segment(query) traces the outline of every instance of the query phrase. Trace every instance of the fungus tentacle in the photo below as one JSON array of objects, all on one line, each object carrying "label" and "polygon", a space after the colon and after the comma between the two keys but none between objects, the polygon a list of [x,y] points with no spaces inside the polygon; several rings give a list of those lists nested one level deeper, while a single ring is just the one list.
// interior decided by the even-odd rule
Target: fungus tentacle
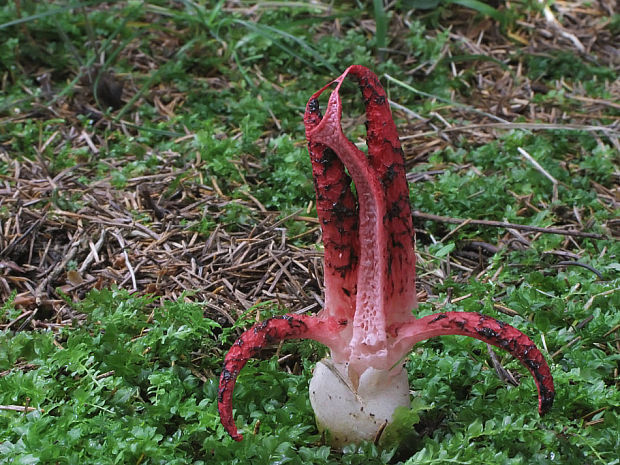
[{"label": "fungus tentacle", "polygon": [[390,328],[391,335],[395,338],[394,348],[397,352],[402,351],[407,351],[418,342],[431,338],[444,335],[460,335],[472,337],[505,350],[518,359],[529,371],[533,377],[538,391],[538,412],[542,415],[548,412],[552,405],[554,397],[554,386],[551,372],[541,352],[530,338],[514,327],[488,316],[472,312],[446,312],[427,316],[402,325]]},{"label": "fungus tentacle", "polygon": [[[385,92],[375,74],[363,66],[350,66],[335,82],[336,86],[330,96],[324,116],[319,112],[318,97],[327,87],[314,94],[308,102],[304,119],[309,148],[316,172],[315,153],[335,154],[350,174],[356,186],[358,219],[357,236],[352,244],[359,249],[359,261],[356,265],[357,278],[355,308],[350,345],[352,353],[351,368],[359,375],[368,365],[382,369],[389,365],[389,352],[386,327],[398,321],[405,321],[411,317],[411,311],[416,305],[415,280],[415,258],[408,186],[405,176],[402,151]],[[344,79],[349,76],[357,80],[366,107],[368,156],[357,148],[344,134],[341,127],[342,107],[340,92]],[[332,186],[315,177],[317,206]],[[321,221],[324,236],[330,237],[339,234],[329,221]],[[338,177],[347,193],[347,201],[352,200],[346,177]],[[326,298],[330,298],[330,283],[326,273]],[[325,242],[327,264],[329,243]],[[332,203],[332,212],[341,204]]]},{"label": "fungus tentacle", "polygon": [[[335,152],[324,144],[308,138],[308,149],[312,165],[312,171],[316,195],[316,203],[317,215],[322,229],[324,249],[325,299],[325,311],[331,316],[353,321],[357,289],[357,266],[360,254],[358,230],[358,211],[357,202],[351,188],[351,179],[346,172],[344,165]],[[328,85],[313,95],[306,106],[304,121],[307,134],[323,120],[317,99]]]},{"label": "fungus tentacle", "polygon": [[366,110],[366,140],[368,148],[368,161],[374,175],[380,184],[385,204],[385,211],[380,219],[387,243],[383,244],[387,256],[386,283],[386,306],[384,310],[389,325],[410,318],[412,309],[417,306],[415,282],[415,267],[414,234],[409,196],[409,189],[405,174],[404,158],[396,126],[393,120],[387,95],[378,78],[373,72],[362,66],[353,66],[347,71],[357,79]]},{"label": "fungus tentacle", "polygon": [[222,425],[235,441],[241,441],[243,436],[237,432],[232,413],[232,402],[234,387],[239,373],[248,361],[259,353],[261,349],[275,344],[283,340],[294,339],[312,339],[331,347],[344,326],[332,319],[311,317],[304,315],[287,314],[268,319],[255,325],[243,333],[235,342],[225,357],[224,364],[220,377],[218,395],[218,409]]}]

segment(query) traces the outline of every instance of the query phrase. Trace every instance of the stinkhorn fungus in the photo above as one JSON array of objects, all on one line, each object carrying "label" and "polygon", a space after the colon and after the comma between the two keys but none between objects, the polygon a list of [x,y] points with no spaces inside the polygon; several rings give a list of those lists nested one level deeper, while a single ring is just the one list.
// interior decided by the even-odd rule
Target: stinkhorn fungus
[{"label": "stinkhorn fungus", "polygon": [[[468,312],[446,312],[418,318],[411,314],[416,305],[414,235],[403,155],[385,91],[374,73],[362,66],[351,66],[337,79],[312,95],[306,107],[304,118],[308,148],[312,163],[318,215],[322,230],[324,243],[325,307],[315,316],[288,314],[263,321],[242,334],[226,355],[219,385],[218,409],[223,426],[235,440],[241,440],[232,416],[232,397],[236,378],[246,362],[264,347],[283,340],[309,338],[326,345],[331,351],[331,357],[318,363],[310,383],[310,398],[319,429],[329,430],[334,446],[373,439],[385,424],[390,422],[396,406],[409,406],[408,380],[402,360],[417,342],[441,335],[463,335],[472,337],[506,350],[518,359],[533,375],[538,392],[538,408],[541,415],[550,409],[554,396],[553,380],[545,359],[532,340],[514,327],[481,314]],[[366,109],[368,154],[363,152],[347,139],[341,128],[342,105],[339,92],[346,77],[357,79]],[[318,98],[333,83],[335,88],[330,95],[325,114],[321,114]],[[355,185],[356,195],[351,188],[351,179]]]}]

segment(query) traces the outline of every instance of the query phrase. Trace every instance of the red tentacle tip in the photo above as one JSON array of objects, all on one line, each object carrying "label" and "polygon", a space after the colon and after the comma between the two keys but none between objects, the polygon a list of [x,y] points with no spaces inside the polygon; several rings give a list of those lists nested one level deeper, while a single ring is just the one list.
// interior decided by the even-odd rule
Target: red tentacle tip
[{"label": "red tentacle tip", "polygon": [[235,382],[237,377],[237,373],[228,369],[225,364],[220,377],[218,393],[218,410],[221,423],[230,436],[236,441],[240,441],[244,438],[238,432],[233,419],[232,408],[232,396]]},{"label": "red tentacle tip", "polygon": [[555,393],[553,389],[549,390],[545,389],[545,391],[541,393],[539,400],[539,414],[542,416],[548,413],[552,407],[554,401]]},{"label": "red tentacle tip", "polygon": [[277,343],[282,340],[294,338],[314,337],[321,341],[321,335],[313,334],[324,332],[323,321],[317,318],[300,315],[287,314],[281,316],[277,316],[256,324],[242,334],[235,342],[225,357],[224,366],[220,376],[218,394],[218,410],[223,427],[235,441],[240,441],[244,438],[237,430],[233,417],[233,392],[238,375],[249,359],[257,355],[261,348]]},{"label": "red tentacle tip", "polygon": [[544,359],[542,359],[542,364],[539,368],[534,370],[534,376],[539,395],[539,403],[538,410],[540,415],[542,416],[549,412],[553,404],[555,396],[555,392],[553,379],[549,367]]}]

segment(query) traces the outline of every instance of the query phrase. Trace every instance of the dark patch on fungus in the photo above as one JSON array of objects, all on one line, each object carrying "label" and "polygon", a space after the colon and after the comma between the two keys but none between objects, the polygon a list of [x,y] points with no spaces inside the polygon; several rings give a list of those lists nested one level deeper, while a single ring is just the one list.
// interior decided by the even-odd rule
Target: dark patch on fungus
[{"label": "dark patch on fungus", "polygon": [[498,333],[494,330],[488,327],[484,327],[476,331],[481,335],[489,339],[497,339],[498,337]]},{"label": "dark patch on fungus", "polygon": [[309,100],[308,105],[308,109],[311,113],[315,113],[319,112],[320,108],[319,106],[319,102],[317,98],[313,98]]}]

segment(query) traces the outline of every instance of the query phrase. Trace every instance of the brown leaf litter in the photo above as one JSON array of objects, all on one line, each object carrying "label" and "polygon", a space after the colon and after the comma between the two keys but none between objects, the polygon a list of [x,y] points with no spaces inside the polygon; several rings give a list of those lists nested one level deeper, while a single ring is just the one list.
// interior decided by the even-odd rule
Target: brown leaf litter
[{"label": "brown leaf litter", "polygon": [[[207,316],[231,325],[241,313],[260,302],[271,301],[296,312],[317,311],[322,307],[322,256],[317,221],[300,212],[282,220],[279,212],[267,211],[251,194],[246,201],[227,197],[213,180],[206,184],[197,165],[178,169],[174,152],[159,153],[162,167],[157,174],[130,178],[122,188],[116,188],[110,176],[93,182],[95,175],[86,163],[56,172],[41,155],[35,160],[18,160],[0,146],[0,159],[9,166],[9,173],[0,176],[0,302],[11,298],[22,314],[1,325],[1,329],[58,328],[81,318],[66,299],[79,301],[90,289],[117,286],[134,292],[153,294],[163,300],[185,298],[204,303]],[[466,75],[467,90],[443,102],[432,96],[420,97],[440,103],[428,117],[421,117],[393,102],[409,169],[463,136],[475,146],[498,138],[499,131],[519,128],[540,131],[556,128],[571,128],[589,131],[618,148],[618,103],[590,97],[581,85],[560,80],[546,85],[524,74],[522,59],[509,58],[517,43],[531,55],[550,56],[551,52],[574,49],[576,39],[583,46],[582,59],[594,64],[618,69],[617,38],[612,37],[603,18],[612,14],[612,1],[593,2],[555,2],[551,8],[562,30],[542,13],[532,12],[504,34],[492,19],[475,20],[476,12],[456,6],[442,23],[448,27],[448,40],[440,55],[449,61],[453,77]],[[92,70],[85,69],[72,97],[56,99],[52,105],[34,104],[34,112],[8,116],[7,120],[63,118],[67,123],[37,147],[40,155],[48,147],[66,144],[94,156],[109,142],[103,137],[105,127],[131,135],[142,122],[137,107],[147,103],[155,108],[157,121],[166,121],[182,110],[186,96],[170,83],[143,90],[128,76],[109,73],[95,81]],[[528,232],[510,224],[496,246],[475,240],[446,257],[438,267],[419,249],[420,299],[424,300],[447,277],[464,281],[487,274],[490,258],[500,247],[525,248],[543,231]],[[145,55],[134,40],[121,53],[139,73],[150,74],[180,46],[177,35],[161,33],[160,40],[154,41],[153,56]],[[394,14],[389,28],[394,39],[385,55],[404,56],[401,66],[406,74],[428,76],[438,64],[407,56],[404,38],[413,17]],[[238,201],[257,221],[233,228],[224,224],[226,204]],[[619,190],[593,183],[592,187],[604,208],[615,209],[620,201]],[[307,246],[299,247],[287,236],[286,221],[302,221],[309,225],[303,238]],[[562,212],[564,231],[586,230],[580,209]],[[449,166],[407,176],[410,182],[422,182],[447,170],[473,170],[471,165]],[[562,250],[551,251],[562,258],[579,259],[579,247],[574,237],[566,237]],[[97,101],[116,109],[135,98],[134,106],[114,121],[97,108]],[[534,98],[555,91],[563,91],[571,111],[552,102]],[[42,98],[51,99],[51,86],[44,70],[37,70]],[[238,10],[233,1],[223,6],[251,19],[260,13],[258,8]],[[520,197],[519,202],[524,214],[549,206],[532,204],[530,198]],[[323,34],[343,35],[340,23],[326,21]],[[203,76],[215,89],[229,86],[223,76]],[[83,129],[77,115],[93,118],[92,132]],[[464,227],[475,220],[434,218]],[[620,83],[607,83],[607,93],[620,96]],[[620,224],[612,221],[607,224],[611,236],[618,235]],[[372,28],[367,18],[352,27]],[[480,56],[478,61],[461,61],[458,56]],[[424,215],[414,220],[419,229]],[[177,141],[195,136],[189,132]],[[452,299],[451,292],[439,308]],[[513,312],[499,305],[498,311]],[[262,79],[259,69],[253,79]]]}]

